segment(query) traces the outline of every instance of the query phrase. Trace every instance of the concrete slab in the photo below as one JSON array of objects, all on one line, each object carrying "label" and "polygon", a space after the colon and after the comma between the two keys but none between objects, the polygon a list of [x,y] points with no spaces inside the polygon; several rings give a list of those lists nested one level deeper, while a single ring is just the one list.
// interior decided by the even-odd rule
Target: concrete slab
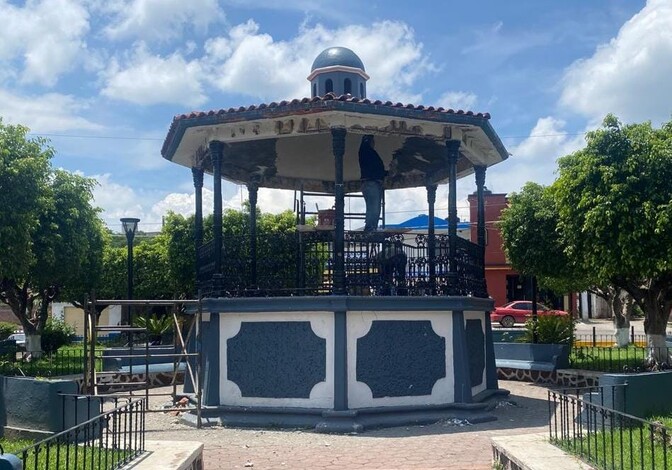
[{"label": "concrete slab", "polygon": [[592,467],[573,456],[552,445],[548,440],[548,434],[543,433],[508,436],[499,436],[491,438],[493,453],[493,462],[499,462],[502,468],[508,470],[592,470]]},{"label": "concrete slab", "polygon": [[203,467],[203,443],[191,441],[155,441],[147,440],[145,443],[146,454],[142,457],[122,469],[124,470],[201,470]]}]

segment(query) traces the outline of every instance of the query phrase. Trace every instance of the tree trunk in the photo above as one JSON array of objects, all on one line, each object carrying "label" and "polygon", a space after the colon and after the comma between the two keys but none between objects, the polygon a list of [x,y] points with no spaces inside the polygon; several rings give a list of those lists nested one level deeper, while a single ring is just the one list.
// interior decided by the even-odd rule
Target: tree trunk
[{"label": "tree trunk", "polygon": [[647,356],[647,364],[651,366],[657,364],[668,364],[672,363],[672,358],[669,353],[666,343],[666,332],[667,324],[670,312],[667,302],[659,302],[660,292],[652,292],[654,289],[649,289],[647,295],[643,296],[641,306],[645,313],[644,327],[647,338],[648,355]]},{"label": "tree trunk", "polygon": [[630,318],[632,310],[633,298],[624,290],[616,289],[612,298],[612,302],[611,303],[615,329],[615,341],[617,347],[627,347],[629,343]]},{"label": "tree trunk", "polygon": [[32,334],[26,333],[26,354],[29,359],[39,359],[42,355],[41,338],[41,334]]}]

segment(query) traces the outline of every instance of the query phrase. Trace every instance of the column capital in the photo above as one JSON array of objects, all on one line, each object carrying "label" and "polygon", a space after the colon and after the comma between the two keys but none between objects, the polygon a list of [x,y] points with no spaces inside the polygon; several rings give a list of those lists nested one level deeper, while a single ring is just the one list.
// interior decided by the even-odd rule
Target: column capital
[{"label": "column capital", "polygon": [[426,186],[427,196],[427,200],[428,204],[435,204],[436,200],[437,185],[435,184],[429,184]]},{"label": "column capital", "polygon": [[331,128],[332,138],[332,147],[334,155],[343,156],[345,151],[345,137],[347,132],[345,128],[341,127],[335,127]]},{"label": "column capital", "polygon": [[209,151],[211,159],[214,162],[216,159],[220,162],[223,155],[224,143],[220,141],[210,141],[208,144]]},{"label": "column capital", "polygon": [[483,186],[485,183],[486,167],[484,166],[474,166],[475,176],[475,181],[477,186]]},{"label": "column capital", "polygon": [[447,158],[448,156],[449,161],[457,161],[459,153],[459,149],[461,144],[461,140],[452,139],[448,139],[450,140],[446,140]]},{"label": "column capital", "polygon": [[201,168],[191,168],[192,172],[194,187],[197,188],[203,188],[204,170]]}]

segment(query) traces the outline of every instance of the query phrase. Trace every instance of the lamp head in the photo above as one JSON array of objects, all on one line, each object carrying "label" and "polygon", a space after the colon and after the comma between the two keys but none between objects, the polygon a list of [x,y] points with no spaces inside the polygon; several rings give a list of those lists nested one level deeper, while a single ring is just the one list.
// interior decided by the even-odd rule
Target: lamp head
[{"label": "lamp head", "polygon": [[124,233],[128,236],[132,236],[136,233],[138,222],[141,220],[137,218],[121,218],[122,225]]}]

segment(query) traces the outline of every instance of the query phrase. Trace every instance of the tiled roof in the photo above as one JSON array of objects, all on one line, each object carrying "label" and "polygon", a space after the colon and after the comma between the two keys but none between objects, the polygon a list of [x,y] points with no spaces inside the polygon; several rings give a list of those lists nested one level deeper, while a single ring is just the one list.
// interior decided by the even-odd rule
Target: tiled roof
[{"label": "tiled roof", "polygon": [[397,103],[391,101],[371,100],[366,98],[362,99],[348,95],[337,96],[331,93],[321,97],[294,99],[290,101],[272,102],[268,104],[253,105],[246,107],[222,109],[216,111],[212,110],[207,112],[196,111],[186,114],[176,115],[173,120],[187,119],[206,116],[218,115],[257,110],[270,108],[271,109],[290,105],[305,104],[319,102],[337,101],[395,108],[403,108],[413,110],[441,113],[475,116],[490,119],[490,113],[475,113],[471,111],[455,110],[448,108],[418,105]]},{"label": "tiled roof", "polygon": [[218,116],[235,118],[237,114],[253,112],[262,112],[267,109],[269,112],[289,110],[298,105],[309,105],[318,109],[326,104],[340,102],[363,106],[368,108],[387,109],[391,111],[395,109],[401,109],[409,111],[419,111],[429,116],[444,115],[469,116],[489,120],[490,113],[475,113],[471,111],[455,110],[451,108],[406,104],[398,102],[364,99],[347,95],[336,96],[332,92],[325,95],[311,98],[295,99],[288,101],[273,102],[266,104],[253,105],[246,107],[232,108],[207,111],[194,111],[187,114],[181,114],[174,117],[162,149],[164,155],[173,139],[177,124],[186,120]]}]

